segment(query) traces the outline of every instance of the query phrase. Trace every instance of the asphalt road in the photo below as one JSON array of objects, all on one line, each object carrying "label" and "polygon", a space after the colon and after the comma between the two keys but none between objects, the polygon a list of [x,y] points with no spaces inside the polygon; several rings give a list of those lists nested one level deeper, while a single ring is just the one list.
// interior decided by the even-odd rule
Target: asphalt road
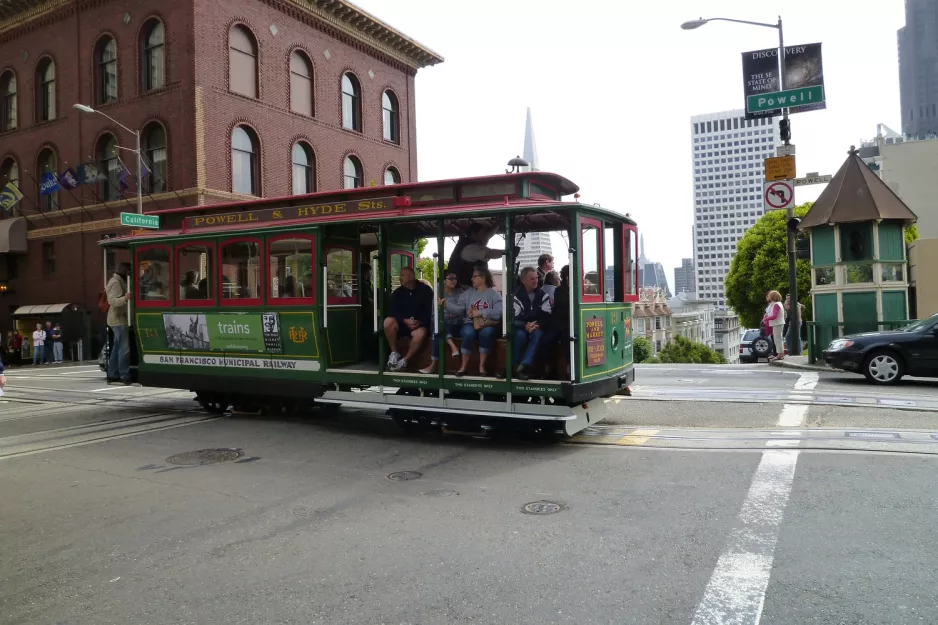
[{"label": "asphalt road", "polygon": [[[938,493],[935,412],[928,407],[938,388],[919,384],[884,391],[821,374],[815,378],[758,367],[711,369],[687,367],[640,369],[634,397],[610,401],[610,422],[566,443],[406,434],[376,414],[331,409],[290,417],[211,416],[198,411],[187,392],[104,385],[93,367],[13,371],[0,410],[0,623],[17,623],[561,623],[938,623],[938,545],[930,538]],[[237,458],[201,466],[174,465],[171,455],[203,449],[230,449]],[[744,395],[756,386],[766,395],[720,399],[719,393]],[[411,480],[388,479],[402,470],[419,473]],[[527,514],[524,505],[549,501],[533,508],[552,514]],[[886,408],[882,398],[915,403]],[[697,401],[676,390],[697,388]]]}]

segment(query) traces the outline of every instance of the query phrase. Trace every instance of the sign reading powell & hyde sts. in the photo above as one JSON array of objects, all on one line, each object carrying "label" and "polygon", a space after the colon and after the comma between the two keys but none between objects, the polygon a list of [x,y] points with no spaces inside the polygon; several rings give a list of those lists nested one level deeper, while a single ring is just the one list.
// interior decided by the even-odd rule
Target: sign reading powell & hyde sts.
[{"label": "sign reading powell & hyde sts.", "polygon": [[300,219],[316,221],[344,214],[350,215],[386,211],[396,207],[395,199],[403,205],[407,205],[407,198],[393,196],[305,206],[297,206],[272,209],[256,210],[214,215],[189,216],[184,220],[184,229],[201,228],[228,225],[259,223],[257,224]]}]

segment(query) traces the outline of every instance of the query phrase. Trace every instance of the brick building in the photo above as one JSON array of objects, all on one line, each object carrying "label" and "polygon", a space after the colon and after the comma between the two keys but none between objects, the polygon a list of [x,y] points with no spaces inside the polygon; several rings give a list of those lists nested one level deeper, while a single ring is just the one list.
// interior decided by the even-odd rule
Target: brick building
[{"label": "brick building", "polygon": [[[11,213],[0,215],[0,331],[11,328],[12,313],[20,306],[74,302],[92,311],[93,324],[104,322],[93,308],[106,270],[96,241],[120,231],[119,212],[136,212],[135,155],[121,148],[134,148],[135,137],[119,125],[140,131],[142,152],[150,171],[143,184],[143,211],[225,202],[257,196],[282,196],[319,190],[417,180],[414,78],[418,69],[441,62],[443,58],[344,0],[238,0],[218,4],[202,0],[51,0],[0,0],[0,189],[12,180],[25,196]],[[41,196],[38,183],[47,172],[59,173],[84,163],[94,164],[108,179]],[[91,106],[102,114],[78,112],[75,102]],[[130,174],[124,189],[119,181],[124,163]]]}]

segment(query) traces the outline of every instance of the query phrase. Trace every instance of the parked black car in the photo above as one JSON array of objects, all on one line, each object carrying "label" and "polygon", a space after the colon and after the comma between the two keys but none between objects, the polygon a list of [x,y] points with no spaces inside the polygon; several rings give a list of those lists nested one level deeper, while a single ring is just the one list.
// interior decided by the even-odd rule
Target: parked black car
[{"label": "parked black car", "polygon": [[823,353],[823,359],[829,366],[865,375],[869,381],[880,384],[894,384],[905,375],[928,377],[938,377],[938,313],[928,318],[913,322],[897,330],[855,334],[835,339]]}]

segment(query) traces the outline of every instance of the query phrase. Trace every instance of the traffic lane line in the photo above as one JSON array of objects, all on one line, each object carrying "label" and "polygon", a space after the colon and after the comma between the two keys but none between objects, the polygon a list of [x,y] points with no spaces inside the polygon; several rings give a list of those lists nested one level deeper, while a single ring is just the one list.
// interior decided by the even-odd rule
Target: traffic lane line
[{"label": "traffic lane line", "polygon": [[649,429],[636,429],[631,434],[624,436],[615,443],[618,445],[628,445],[639,446],[644,444],[655,435],[658,434],[659,430]]},{"label": "traffic lane line", "polygon": [[766,450],[754,475],[749,491],[740,511],[724,551],[718,560],[703,597],[696,610],[692,625],[758,624],[763,610],[765,595],[770,578],[779,531],[790,495],[798,457],[799,450]]}]

